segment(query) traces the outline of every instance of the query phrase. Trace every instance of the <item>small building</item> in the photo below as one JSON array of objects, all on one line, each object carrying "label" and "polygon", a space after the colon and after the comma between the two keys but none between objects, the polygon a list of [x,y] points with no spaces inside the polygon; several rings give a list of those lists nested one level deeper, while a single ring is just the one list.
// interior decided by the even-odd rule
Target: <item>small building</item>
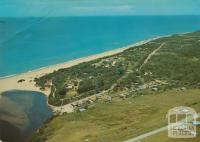
[{"label": "small building", "polygon": [[158,88],[154,87],[153,89],[152,87],[152,91],[158,91]]},{"label": "small building", "polygon": [[122,98],[126,98],[126,95],[124,94],[119,94],[119,97]]},{"label": "small building", "polygon": [[106,64],[105,67],[108,68],[111,66],[108,64]]},{"label": "small building", "polygon": [[97,96],[92,96],[88,99],[94,102],[97,100]]},{"label": "small building", "polygon": [[185,91],[187,89],[185,87],[181,87],[180,89],[181,91]]},{"label": "small building", "polygon": [[116,65],[116,61],[113,61],[112,64],[112,66],[115,66]]},{"label": "small building", "polygon": [[73,87],[74,86],[70,84],[66,87],[69,89],[72,89]]},{"label": "small building", "polygon": [[147,85],[144,84],[144,85],[139,86],[139,90],[143,90],[147,88]]},{"label": "small building", "polygon": [[79,111],[82,112],[86,111],[86,109],[84,108],[80,108]]},{"label": "small building", "polygon": [[200,126],[200,121],[195,121],[197,122],[193,121],[192,124],[195,126]]},{"label": "small building", "polygon": [[112,97],[110,96],[108,96],[107,100],[110,102],[112,102]]},{"label": "small building", "polygon": [[146,72],[145,71],[144,76],[147,76],[148,74],[148,72]]}]

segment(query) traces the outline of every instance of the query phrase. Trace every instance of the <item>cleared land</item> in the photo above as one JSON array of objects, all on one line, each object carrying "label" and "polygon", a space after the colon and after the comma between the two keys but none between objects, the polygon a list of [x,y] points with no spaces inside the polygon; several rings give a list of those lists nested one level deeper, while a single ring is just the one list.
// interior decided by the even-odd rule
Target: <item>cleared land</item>
[{"label": "cleared land", "polygon": [[74,113],[61,116],[55,118],[51,121],[42,129],[37,133],[37,137],[34,137],[33,141],[39,140],[41,141],[45,139],[50,142],[58,142],[62,141],[73,142],[79,142],[87,140],[94,142],[118,142],[123,141],[128,139],[167,125],[167,121],[166,116],[168,110],[174,107],[183,105],[192,107],[198,110],[200,107],[200,90],[189,90],[185,91],[173,90],[162,93],[154,94],[147,94],[143,96],[134,97],[128,98],[124,100],[118,98],[114,99],[112,103],[107,103],[100,101],[93,107],[84,112],[80,113]]}]

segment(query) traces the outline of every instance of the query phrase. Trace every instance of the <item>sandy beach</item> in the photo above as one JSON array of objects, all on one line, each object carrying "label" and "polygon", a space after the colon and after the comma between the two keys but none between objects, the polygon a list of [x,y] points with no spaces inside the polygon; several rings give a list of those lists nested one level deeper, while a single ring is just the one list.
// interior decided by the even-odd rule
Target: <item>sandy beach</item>
[{"label": "sandy beach", "polygon": [[[46,67],[36,70],[31,71],[17,75],[0,79],[0,92],[4,92],[10,90],[21,90],[32,91],[36,91],[41,92],[48,96],[49,95],[49,91],[41,91],[38,86],[37,88],[35,85],[34,79],[35,77],[39,77],[52,72],[59,69],[63,68],[67,68],[78,64],[81,63],[90,61],[96,59],[101,58],[107,56],[113,55],[121,52],[128,48],[126,47],[124,48],[122,48],[106,52],[90,56],[81,58],[63,63]],[[26,81],[19,83],[17,82],[21,79],[23,79]]]},{"label": "sandy beach", "polygon": [[[49,91],[42,91],[37,87],[35,85],[34,79],[35,77],[39,77],[57,70],[64,68],[72,67],[73,66],[81,63],[86,62],[100,58],[117,54],[118,53],[120,53],[129,48],[132,47],[144,44],[154,39],[150,39],[148,40],[142,41],[128,46],[112,50],[98,54],[93,55],[81,58],[75,60],[69,61],[63,63],[45,67],[31,71],[13,76],[2,78],[0,78],[0,93],[11,90],[19,90],[32,91],[36,91],[41,92],[48,96],[49,95]],[[20,79],[24,79],[26,81],[19,83],[18,82]]]},{"label": "sandy beach", "polygon": [[[65,68],[71,67],[78,64],[100,58],[113,55],[120,53],[129,48],[132,47],[144,44],[152,40],[159,38],[158,36],[157,38],[155,38],[139,42],[132,45],[131,45],[117,49],[116,49],[98,54],[93,55],[66,62],[59,64],[50,66],[35,70],[24,73],[9,77],[1,78],[0,81],[0,94],[3,92],[11,90],[16,90],[31,91],[35,91],[40,92],[46,95],[47,97],[50,93],[50,90],[41,91],[39,87],[35,86],[34,78],[37,77],[39,77],[52,72],[60,69]],[[56,107],[49,105],[54,111],[68,112],[72,112],[73,110],[73,109],[69,103],[68,105],[67,105],[60,107]],[[22,79],[26,80],[20,83],[18,81]]]}]

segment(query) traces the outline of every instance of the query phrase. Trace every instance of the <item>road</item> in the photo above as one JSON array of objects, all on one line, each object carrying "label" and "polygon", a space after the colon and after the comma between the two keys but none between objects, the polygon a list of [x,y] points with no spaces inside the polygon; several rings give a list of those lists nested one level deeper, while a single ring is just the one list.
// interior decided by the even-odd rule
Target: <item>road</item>
[{"label": "road", "polygon": [[[139,142],[139,140],[141,140],[145,138],[156,134],[164,131],[168,130],[168,126],[167,126],[160,128],[147,133],[141,135],[125,141],[123,142]],[[199,118],[200,116],[200,114],[198,114],[197,118]]]},{"label": "road", "polygon": [[163,43],[157,48],[149,54],[147,58],[145,59],[143,63],[140,67],[139,69],[140,71],[142,67],[150,60],[153,55],[155,55],[155,53],[159,51],[166,43],[165,42]]},{"label": "road", "polygon": [[130,139],[126,141],[123,142],[138,142],[140,140],[145,138],[156,134],[167,130],[168,128],[168,126],[167,126],[160,128],[150,132],[146,133],[134,138]]}]

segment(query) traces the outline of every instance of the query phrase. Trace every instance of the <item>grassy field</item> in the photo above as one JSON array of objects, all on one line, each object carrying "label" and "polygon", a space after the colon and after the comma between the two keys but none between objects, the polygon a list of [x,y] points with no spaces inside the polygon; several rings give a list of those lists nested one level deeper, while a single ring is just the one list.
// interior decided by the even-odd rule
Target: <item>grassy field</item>
[{"label": "grassy field", "polygon": [[[124,100],[118,98],[114,99],[111,103],[99,102],[93,107],[84,112],[69,114],[57,117],[48,123],[48,127],[46,126],[38,132],[36,137],[33,136],[32,141],[37,142],[46,140],[50,142],[59,142],[63,141],[70,142],[83,142],[88,140],[92,142],[119,142],[142,134],[161,127],[167,125],[167,121],[166,116],[168,110],[174,107],[183,105],[192,107],[197,110],[200,108],[200,90],[187,90],[185,91],[173,90],[162,93],[155,93],[150,95],[146,95],[140,96],[133,98],[131,97]],[[152,142],[158,142],[153,140],[152,140]],[[165,136],[162,137],[165,139]]]},{"label": "grassy field", "polygon": [[160,133],[150,137],[146,138],[142,140],[139,141],[142,142],[159,142],[157,141],[164,142],[200,142],[200,128],[197,128],[197,132],[198,134],[196,138],[188,139],[177,139],[169,138],[167,135],[167,131]]}]

